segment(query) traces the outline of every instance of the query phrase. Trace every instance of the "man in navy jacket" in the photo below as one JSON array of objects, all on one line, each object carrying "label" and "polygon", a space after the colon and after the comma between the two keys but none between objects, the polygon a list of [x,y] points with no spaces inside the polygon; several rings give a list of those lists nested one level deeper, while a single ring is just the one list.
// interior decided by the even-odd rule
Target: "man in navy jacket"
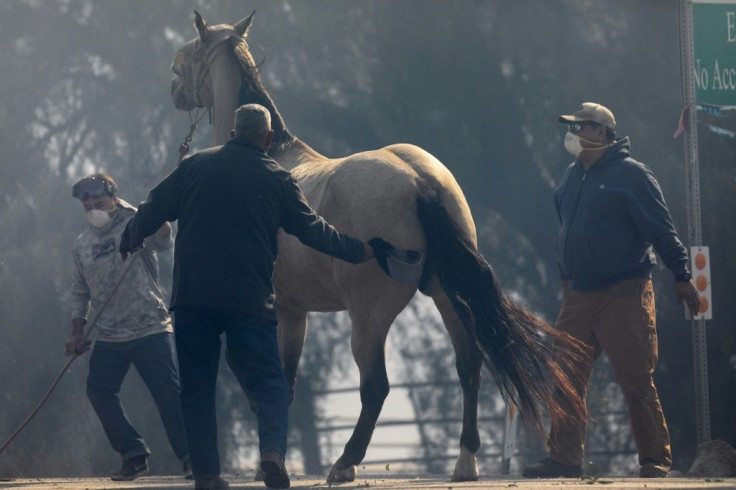
[{"label": "man in navy jacket", "polygon": [[174,313],[177,352],[182,385],[181,400],[196,488],[228,488],[228,483],[220,477],[215,410],[215,389],[220,351],[220,334],[226,332],[229,365],[244,379],[249,398],[256,404],[262,469],[267,487],[286,488],[290,483],[283,462],[286,451],[289,391],[279,356],[272,278],[274,262],[278,252],[277,233],[281,229],[298,237],[305,245],[351,263],[359,263],[372,257],[372,249],[362,241],[338,232],[311,209],[293,177],[266,154],[273,137],[268,109],[256,104],[247,104],[236,110],[233,138],[223,145],[198,152],[186,159],[152,191],[128,224],[121,241],[120,252],[124,255],[137,248],[145,237],[165,222],[178,220],[171,307]]},{"label": "man in navy jacket", "polygon": [[[651,272],[656,262],[655,249],[675,278],[675,292],[679,302],[684,302],[694,315],[699,310],[699,296],[690,276],[687,251],[678,237],[657,180],[649,168],[630,157],[629,137],[615,138],[615,116],[601,104],[586,102],[574,114],[560,116],[559,121],[569,125],[564,147],[577,158],[568,168],[554,195],[557,212],[561,223],[556,246],[563,287],[563,302],[555,327],[579,339],[591,348],[579,365],[581,377],[578,388],[584,395],[595,362],[604,352],[609,359],[628,405],[633,433],[638,448],[641,477],[666,477],[672,462],[669,434],[652,375],[658,359],[655,306]],[[530,478],[577,477],[581,474],[586,424],[553,418],[549,438],[549,457],[524,469],[523,475]]]}]

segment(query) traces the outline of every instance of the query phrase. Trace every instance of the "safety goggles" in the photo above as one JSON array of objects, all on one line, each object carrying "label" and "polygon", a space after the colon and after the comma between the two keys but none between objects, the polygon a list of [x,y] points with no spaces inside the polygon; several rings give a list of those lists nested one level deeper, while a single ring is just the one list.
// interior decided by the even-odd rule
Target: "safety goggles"
[{"label": "safety goggles", "polygon": [[583,127],[587,125],[593,127],[601,126],[600,124],[595,122],[589,121],[581,121],[579,122],[573,122],[568,125],[569,131],[574,134],[581,132]]},{"label": "safety goggles", "polygon": [[97,177],[89,177],[81,180],[74,185],[72,191],[72,196],[77,199],[84,200],[93,197],[98,197],[104,195],[114,196],[116,194],[116,190],[115,186],[103,178]]}]

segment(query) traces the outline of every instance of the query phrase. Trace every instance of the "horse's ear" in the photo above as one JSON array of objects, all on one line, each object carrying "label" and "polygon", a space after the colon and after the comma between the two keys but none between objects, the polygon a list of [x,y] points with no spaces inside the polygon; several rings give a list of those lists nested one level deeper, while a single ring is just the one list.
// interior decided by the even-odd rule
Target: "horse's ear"
[{"label": "horse's ear", "polygon": [[208,27],[209,27],[207,23],[199,13],[195,9],[195,22],[194,24],[199,34],[201,42],[203,42],[206,40],[208,32]]},{"label": "horse's ear", "polygon": [[253,18],[255,13],[255,9],[247,18],[243,19],[234,25],[233,26],[234,30],[240,34],[241,36],[245,38],[252,23]]}]

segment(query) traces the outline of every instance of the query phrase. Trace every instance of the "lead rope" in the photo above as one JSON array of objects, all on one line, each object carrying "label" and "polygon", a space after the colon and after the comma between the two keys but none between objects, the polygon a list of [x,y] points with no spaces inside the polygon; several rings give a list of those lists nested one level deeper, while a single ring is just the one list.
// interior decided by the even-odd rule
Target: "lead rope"
[{"label": "lead rope", "polygon": [[190,129],[183,142],[179,147],[179,158],[177,162],[177,166],[179,165],[190,149],[189,144],[192,140],[193,133],[196,129],[198,124],[204,116],[205,114],[209,114],[210,123],[211,125],[212,119],[211,108],[209,107],[204,111],[200,112],[199,107],[193,118],[191,111],[189,113],[190,125]]},{"label": "lead rope", "polygon": [[[74,361],[80,354],[75,349],[74,353],[65,364],[42,399],[17,429],[12,434],[0,448],[0,455],[10,444],[25,428],[48,400],[63,376]],[[96,326],[98,320],[119,288],[123,280],[133,265],[140,254],[136,252],[133,252],[129,262],[123,271],[121,275],[101,306],[82,339],[77,345],[83,345],[87,340]],[[199,108],[194,117],[189,112],[190,122],[190,129],[182,144],[179,147],[179,158],[177,163],[177,167],[189,151],[189,143],[191,140],[198,123],[209,110],[204,111],[199,115]]]},{"label": "lead rope", "polygon": [[[61,370],[43,398],[31,413],[19,427],[15,431],[3,445],[0,449],[0,455],[12,441],[28,424],[46,402],[73,361],[81,354],[75,350],[74,354],[69,359]],[[84,345],[90,335],[95,327],[99,318],[106,308],[128,272],[140,254],[134,253],[126,267],[113,288],[106,298],[103,304],[97,313],[86,333],[78,345]]]}]

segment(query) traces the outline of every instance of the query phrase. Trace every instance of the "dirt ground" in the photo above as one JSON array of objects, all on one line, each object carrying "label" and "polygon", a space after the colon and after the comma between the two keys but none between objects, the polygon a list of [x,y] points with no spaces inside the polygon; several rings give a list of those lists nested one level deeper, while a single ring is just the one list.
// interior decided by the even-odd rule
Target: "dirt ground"
[{"label": "dirt ground", "polygon": [[[607,490],[620,489],[707,489],[713,488],[736,489],[736,478],[682,478],[650,479],[628,478],[564,479],[529,480],[510,477],[481,477],[480,481],[459,483],[451,482],[447,479],[418,476],[406,476],[386,478],[386,475],[359,475],[355,482],[349,484],[333,485],[339,489],[446,489],[450,490],[463,489],[536,489],[575,490],[601,486]],[[56,490],[79,489],[91,490],[112,489],[118,490],[129,489],[189,490],[194,488],[193,483],[174,476],[152,476],[140,478],[132,482],[113,482],[105,478],[57,478],[0,480],[0,490],[11,489],[51,489]],[[323,476],[291,475],[292,489],[316,489],[329,488]],[[264,484],[240,476],[234,477],[224,475],[234,489],[265,489]]]}]

